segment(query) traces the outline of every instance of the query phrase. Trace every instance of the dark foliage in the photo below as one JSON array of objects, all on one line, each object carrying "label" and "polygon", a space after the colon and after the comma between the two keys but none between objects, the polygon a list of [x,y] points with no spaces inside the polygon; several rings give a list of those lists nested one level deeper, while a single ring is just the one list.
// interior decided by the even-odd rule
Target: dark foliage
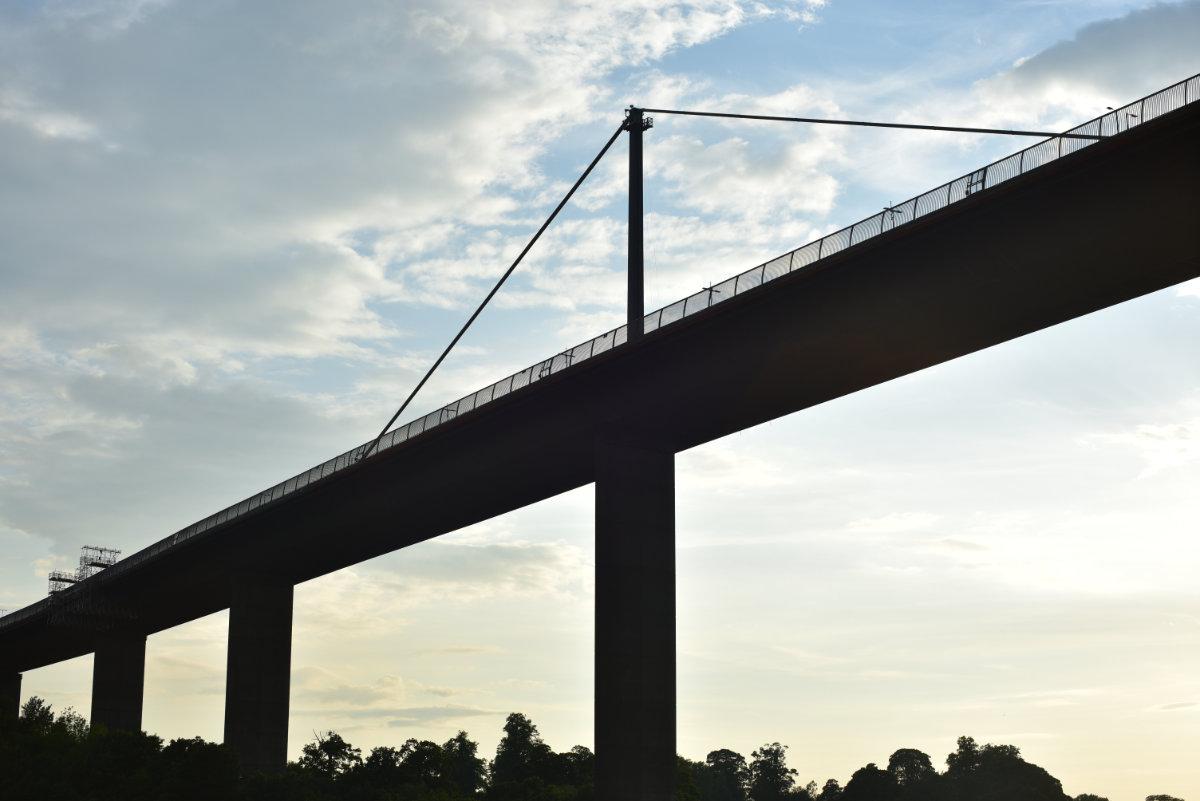
[{"label": "dark foliage", "polygon": [[[0,796],[6,801],[339,801],[593,801],[594,754],[582,745],[559,754],[543,741],[535,724],[519,712],[508,716],[494,759],[489,763],[478,756],[478,746],[462,731],[443,744],[411,738],[398,747],[377,747],[365,756],[336,732],[321,733],[302,749],[301,758],[276,775],[242,775],[233,754],[224,746],[195,738],[164,741],[151,735],[92,728],[70,709],[57,715],[39,698],[30,698],[17,720],[0,720]],[[979,745],[972,737],[962,737],[946,760],[947,770],[940,774],[927,754],[907,747],[892,753],[885,770],[872,763],[856,771],[844,787],[836,780],[797,786],[795,770],[787,765],[787,746],[770,742],[746,757],[727,748],[710,752],[702,763],[679,757],[675,801],[1041,801],[1072,801],[1062,790],[1061,783],[1043,769],[1024,760],[1014,745]],[[1083,793],[1073,801],[1107,801],[1101,796]],[[1146,801],[1182,801],[1168,795],[1151,795]]]}]

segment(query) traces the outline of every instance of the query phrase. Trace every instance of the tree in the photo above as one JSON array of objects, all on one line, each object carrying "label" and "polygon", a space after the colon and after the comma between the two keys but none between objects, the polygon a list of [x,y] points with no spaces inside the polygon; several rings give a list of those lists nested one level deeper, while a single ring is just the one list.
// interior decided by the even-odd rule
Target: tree
[{"label": "tree", "polygon": [[843,790],[839,782],[835,779],[831,778],[826,781],[821,790],[819,795],[816,796],[817,801],[837,801],[842,797]]},{"label": "tree", "polygon": [[484,787],[486,773],[486,762],[477,756],[478,744],[470,740],[465,731],[459,731],[456,735],[445,743],[442,748],[443,758],[443,776],[446,782],[454,791],[467,796],[473,796]]},{"label": "tree", "polygon": [[393,747],[381,746],[372,749],[362,764],[353,771],[361,783],[376,788],[390,788],[400,783],[400,766],[402,759],[401,751]]},{"label": "tree", "polygon": [[26,727],[35,732],[45,732],[55,720],[51,705],[47,704],[43,699],[37,696],[31,696],[22,707],[20,717]]},{"label": "tree", "polygon": [[595,757],[592,751],[586,747],[577,745],[568,751],[563,753],[552,755],[553,768],[543,773],[543,778],[550,783],[576,788],[591,788],[594,782],[594,775]]},{"label": "tree", "polygon": [[1162,794],[1156,794],[1154,795],[1147,796],[1146,801],[1183,801],[1183,800],[1170,795]]},{"label": "tree", "polygon": [[417,786],[433,789],[443,785],[444,756],[441,747],[435,742],[410,738],[399,749],[400,764],[398,774],[398,780],[402,785]]},{"label": "tree", "polygon": [[729,749],[719,749],[708,754],[704,763],[708,769],[701,788],[704,801],[745,801],[747,786],[749,782],[749,769],[744,756]]},{"label": "tree", "polygon": [[875,763],[870,763],[855,772],[842,793],[839,801],[889,801],[898,795],[899,789],[893,776],[890,772],[880,769]]},{"label": "tree", "polygon": [[330,780],[344,774],[361,763],[361,750],[348,743],[336,732],[330,731],[323,734],[316,732],[316,740],[302,747],[302,755],[298,762],[301,769],[311,771]]},{"label": "tree", "polygon": [[708,797],[700,791],[699,784],[707,774],[708,767],[703,762],[694,762],[684,757],[677,755],[676,764],[676,778],[673,801],[708,801]]},{"label": "tree", "polygon": [[782,801],[787,798],[795,783],[796,770],[788,768],[786,764],[786,753],[787,747],[777,742],[766,744],[752,753],[752,760],[749,770],[749,797],[754,801]]},{"label": "tree", "polygon": [[89,734],[89,727],[87,721],[72,708],[68,707],[58,715],[55,721],[55,726],[61,730],[65,735],[76,740],[81,740]]},{"label": "tree", "polygon": [[890,757],[887,770],[899,787],[905,787],[925,781],[938,775],[929,756],[916,749],[904,748],[896,751]]},{"label": "tree", "polygon": [[1084,793],[1075,797],[1072,801],[1110,801],[1106,797],[1102,797],[1094,794]]},{"label": "tree", "polygon": [[502,738],[497,747],[496,756],[492,763],[492,786],[522,782],[529,779],[538,778],[552,753],[550,748],[542,740],[536,726],[525,715],[518,713],[512,713],[507,717]]},{"label": "tree", "polygon": [[1042,768],[1025,761],[1016,746],[987,744],[981,747],[971,737],[961,737],[958,742],[958,750],[947,757],[948,770],[943,780],[949,799],[974,799],[986,797],[992,801],[1070,801],[1063,792],[1061,783]]},{"label": "tree", "polygon": [[958,738],[956,751],[947,756],[946,760],[949,774],[961,774],[971,772],[979,766],[980,752],[974,738],[967,736],[962,736]]},{"label": "tree", "polygon": [[162,751],[157,766],[159,795],[174,801],[202,801],[231,798],[235,795],[239,776],[238,762],[232,751],[226,745],[208,742],[198,737],[172,740]]}]

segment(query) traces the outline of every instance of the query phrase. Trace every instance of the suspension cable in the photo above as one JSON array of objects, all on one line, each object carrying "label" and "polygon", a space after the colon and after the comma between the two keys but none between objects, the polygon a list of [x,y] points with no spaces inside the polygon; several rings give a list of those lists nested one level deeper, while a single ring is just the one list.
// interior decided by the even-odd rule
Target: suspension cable
[{"label": "suspension cable", "polygon": [[661,114],[771,121],[899,129],[1024,136],[1052,138],[1057,137],[1094,140],[1107,138],[1099,135],[1015,130],[971,127],[892,123],[781,116],[699,111],[646,108],[641,111]]},{"label": "suspension cable", "polygon": [[400,416],[490,301],[515,270],[522,260],[594,169],[616,140],[625,127],[623,122],[600,150],[504,273],[415,387],[378,435],[362,452],[355,461],[365,459],[374,451],[383,437]]}]

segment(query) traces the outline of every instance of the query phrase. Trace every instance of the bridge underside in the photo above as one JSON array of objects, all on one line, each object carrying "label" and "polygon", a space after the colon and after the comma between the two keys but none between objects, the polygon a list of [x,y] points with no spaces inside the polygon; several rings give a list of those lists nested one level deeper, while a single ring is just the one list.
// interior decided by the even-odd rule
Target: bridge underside
[{"label": "bridge underside", "polygon": [[[1200,274],[1200,109],[1199,105],[1181,109],[864,243],[538,382],[219,529],[172,549],[104,586],[103,610],[76,609],[35,617],[3,633],[0,674],[9,675],[94,651],[107,627],[152,633],[231,606],[237,586],[231,575],[262,575],[289,585],[452,531],[598,480],[598,443],[633,439],[649,452],[670,454],[1190,279]],[[600,524],[597,537],[617,536]]]}]

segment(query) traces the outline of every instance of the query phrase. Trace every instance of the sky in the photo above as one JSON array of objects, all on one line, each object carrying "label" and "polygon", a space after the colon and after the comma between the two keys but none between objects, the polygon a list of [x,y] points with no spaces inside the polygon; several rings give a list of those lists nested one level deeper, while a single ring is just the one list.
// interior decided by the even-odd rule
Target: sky
[{"label": "sky", "polygon": [[[1065,128],[1200,71],[1200,2],[1034,0],[893,3],[880,0],[622,0],[600,4],[547,0],[322,3],[155,0],[21,0],[0,5],[0,608],[16,609],[45,595],[47,571],[71,567],[85,542],[133,551],[373,436],[632,104],[982,126]],[[1193,536],[1200,513],[1200,283],[1191,282],[779,420],[677,456],[679,750],[688,757],[782,741],[802,781],[840,778],[905,746],[923,749],[940,765],[960,734],[1015,746],[1078,792],[1131,801],[1155,792],[1200,798],[1200,545]],[[528,713],[554,748],[592,744],[592,487],[588,487],[298,586],[296,591],[289,752],[331,728],[362,748],[467,731],[491,754],[507,712]],[[646,137],[647,309],[674,300],[1019,148],[1020,140],[659,118]],[[624,317],[624,144],[619,144],[414,404],[413,417],[618,324]],[[164,737],[222,737],[226,615],[220,613],[149,638],[144,727]],[[22,691],[89,712],[90,657],[26,673]]]}]

